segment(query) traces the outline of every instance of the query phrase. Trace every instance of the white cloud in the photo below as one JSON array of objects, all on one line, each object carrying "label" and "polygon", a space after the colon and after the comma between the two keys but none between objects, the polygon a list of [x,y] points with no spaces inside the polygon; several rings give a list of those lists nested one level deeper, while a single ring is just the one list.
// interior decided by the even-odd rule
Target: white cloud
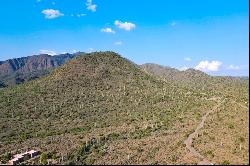
[{"label": "white cloud", "polygon": [[114,45],[120,45],[124,44],[120,41],[116,42],[115,41]]},{"label": "white cloud", "polygon": [[[86,14],[78,14],[75,16],[80,17],[86,16]],[[73,14],[73,16],[74,16],[74,15]]]},{"label": "white cloud", "polygon": [[177,23],[173,21],[173,22],[170,23],[171,26],[176,26]]},{"label": "white cloud", "polygon": [[241,68],[239,66],[235,65],[230,65],[226,68],[229,70],[239,70]]},{"label": "white cloud", "polygon": [[53,19],[61,16],[65,16],[64,15],[62,12],[61,14],[59,10],[50,9],[46,9],[41,12],[45,15],[45,18],[49,19]]},{"label": "white cloud", "polygon": [[115,30],[114,32],[111,28],[105,28],[101,29],[101,32],[110,33],[111,33],[115,34]]},{"label": "white cloud", "polygon": [[79,52],[77,50],[73,49],[73,50],[61,52],[61,54],[67,54],[65,53],[73,54]]},{"label": "white cloud", "polygon": [[218,71],[220,66],[222,65],[222,62],[218,61],[212,61],[210,62],[206,60],[205,61],[201,61],[195,68],[195,69],[203,71]]},{"label": "white cloud", "polygon": [[123,30],[129,31],[135,28],[137,26],[135,24],[128,22],[124,22],[124,23],[118,20],[117,20],[113,23],[121,29],[125,29]]},{"label": "white cloud", "polygon": [[92,0],[87,0],[86,5],[88,10],[92,10],[90,11],[95,12],[96,10],[97,5],[92,3]]},{"label": "white cloud", "polygon": [[40,51],[41,54],[47,54],[53,56],[58,54],[54,51],[42,49]]},{"label": "white cloud", "polygon": [[81,13],[83,14],[70,14],[71,17],[80,17],[78,18],[88,15],[83,13]]},{"label": "white cloud", "polygon": [[187,61],[191,61],[191,58],[187,57],[183,60]]},{"label": "white cloud", "polygon": [[184,66],[182,67],[178,70],[184,71],[188,69],[188,67]]},{"label": "white cloud", "polygon": [[74,49],[70,52],[75,53],[79,52],[78,51]]},{"label": "white cloud", "polygon": [[89,49],[85,52],[90,53],[95,51],[95,49],[93,48],[87,48]]}]

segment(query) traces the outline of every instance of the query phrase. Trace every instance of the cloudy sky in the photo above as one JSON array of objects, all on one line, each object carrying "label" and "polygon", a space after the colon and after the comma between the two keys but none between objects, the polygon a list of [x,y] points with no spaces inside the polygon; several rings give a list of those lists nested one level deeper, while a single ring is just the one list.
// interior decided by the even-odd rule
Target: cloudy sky
[{"label": "cloudy sky", "polygon": [[139,64],[149,62],[174,67],[181,70],[189,68],[193,68],[204,71],[213,75],[248,75],[249,31],[249,0],[209,0],[205,1],[197,0],[156,0],[152,1],[146,0],[21,0],[1,0],[0,11],[0,60],[3,60],[42,53],[47,53],[53,55],[66,52],[72,53],[78,51],[82,51],[86,52],[111,50],[119,53],[123,56]]}]

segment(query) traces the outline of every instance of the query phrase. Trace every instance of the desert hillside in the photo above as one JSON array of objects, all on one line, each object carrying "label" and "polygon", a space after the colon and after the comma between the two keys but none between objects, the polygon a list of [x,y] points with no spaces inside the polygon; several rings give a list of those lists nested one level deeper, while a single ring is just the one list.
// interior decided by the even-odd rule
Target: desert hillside
[{"label": "desert hillside", "polygon": [[[217,164],[249,164],[248,145],[249,139],[248,90],[249,84],[247,80],[223,77],[213,77],[197,70],[188,70],[183,72],[167,68],[161,68],[159,72],[149,67],[141,66],[135,64],[114,52],[94,52],[89,54],[81,53],[76,57],[68,61],[45,76],[13,87],[0,88],[0,156],[1,162],[5,163],[12,155],[31,149],[39,149],[42,153],[54,154],[53,162],[57,164],[197,164],[205,160]],[[194,154],[185,142],[196,129],[198,131],[190,145],[199,155]],[[38,160],[28,161],[28,164],[38,164]],[[201,129],[197,128],[204,118],[204,123]]]}]

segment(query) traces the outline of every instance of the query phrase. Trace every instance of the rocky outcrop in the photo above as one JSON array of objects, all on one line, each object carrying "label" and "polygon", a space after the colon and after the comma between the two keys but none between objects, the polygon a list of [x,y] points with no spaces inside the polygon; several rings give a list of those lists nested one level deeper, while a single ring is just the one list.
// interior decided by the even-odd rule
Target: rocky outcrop
[{"label": "rocky outcrop", "polygon": [[16,72],[27,73],[27,72],[31,72],[39,70],[46,70],[48,69],[57,67],[63,64],[67,61],[73,58],[77,54],[64,54],[53,56],[48,55],[44,54],[40,54],[42,55],[34,55],[34,56],[18,58],[14,59],[10,59],[6,61],[1,62],[0,65],[0,76],[2,77],[10,75]]},{"label": "rocky outcrop", "polygon": [[[31,56],[19,58],[11,59],[4,61],[0,61],[0,81],[1,81],[3,85],[13,85],[22,83],[42,76],[49,73],[49,70],[56,68],[60,66],[69,60],[73,58],[79,54],[79,53],[72,54],[66,53],[68,54],[62,54],[53,56],[45,54],[43,54]],[[5,86],[0,86],[3,87]]]}]

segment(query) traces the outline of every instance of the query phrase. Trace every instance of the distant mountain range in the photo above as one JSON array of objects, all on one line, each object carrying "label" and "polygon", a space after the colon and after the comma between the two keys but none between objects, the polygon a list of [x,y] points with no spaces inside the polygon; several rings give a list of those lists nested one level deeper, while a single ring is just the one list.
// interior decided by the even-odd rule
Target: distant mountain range
[{"label": "distant mountain range", "polygon": [[[32,80],[36,79],[49,74],[51,70],[56,68],[80,54],[86,54],[82,52],[72,54],[68,53],[64,54],[61,54],[53,56],[46,54],[35,55],[31,56],[11,59],[4,61],[0,61],[0,88],[9,86],[13,86]],[[132,63],[136,66],[151,74],[174,81],[180,82],[184,82],[188,84],[196,84],[207,85],[203,82],[212,77],[207,74],[198,70],[193,69],[189,69],[184,71],[180,71],[174,68],[164,66],[156,64],[151,63],[141,64],[143,65],[138,65],[129,60],[128,61]],[[222,77],[224,78],[244,80],[248,80],[248,77]]]},{"label": "distant mountain range", "polygon": [[45,75],[49,73],[49,71],[60,66],[69,60],[70,60],[79,54],[79,53],[72,54],[66,53],[68,54],[62,54],[53,56],[45,54],[31,56],[19,58],[11,59],[4,61],[0,61],[0,87],[11,86],[35,79]]},{"label": "distant mountain range", "polygon": [[[174,68],[162,66],[157,64],[148,63],[140,66],[143,70],[151,74],[156,75],[163,78],[179,82],[186,83],[195,83],[198,81],[204,81],[210,77],[209,75],[201,71],[197,70],[191,68],[184,71],[180,71]],[[195,78],[195,82],[194,80]]]},{"label": "distant mountain range", "polygon": [[[208,78],[212,78],[212,76],[209,75],[199,70],[198,70],[191,68],[188,69],[183,71],[178,70],[174,68],[169,67],[156,64],[152,63],[141,64],[140,66],[143,70],[151,74],[156,75],[160,77],[169,79],[177,81],[186,81],[190,80],[192,83],[194,78],[197,81],[201,81]],[[243,80],[247,80],[250,78],[246,76],[213,76],[214,79],[215,78],[221,78],[234,79]],[[197,80],[198,79],[200,80]]]},{"label": "distant mountain range", "polygon": [[[154,75],[168,81],[171,81],[179,86],[183,87],[187,87],[192,88],[197,90],[195,91],[204,91],[204,90],[216,93],[221,93],[221,90],[225,90],[229,87],[236,86],[236,87],[246,83],[246,82],[250,82],[248,77],[243,77],[221,76],[211,76],[201,71],[197,70],[191,68],[184,71],[182,71],[169,67],[162,66],[157,64],[148,63],[140,66],[144,71],[152,75]],[[229,93],[229,91],[224,91],[224,94]]]}]

